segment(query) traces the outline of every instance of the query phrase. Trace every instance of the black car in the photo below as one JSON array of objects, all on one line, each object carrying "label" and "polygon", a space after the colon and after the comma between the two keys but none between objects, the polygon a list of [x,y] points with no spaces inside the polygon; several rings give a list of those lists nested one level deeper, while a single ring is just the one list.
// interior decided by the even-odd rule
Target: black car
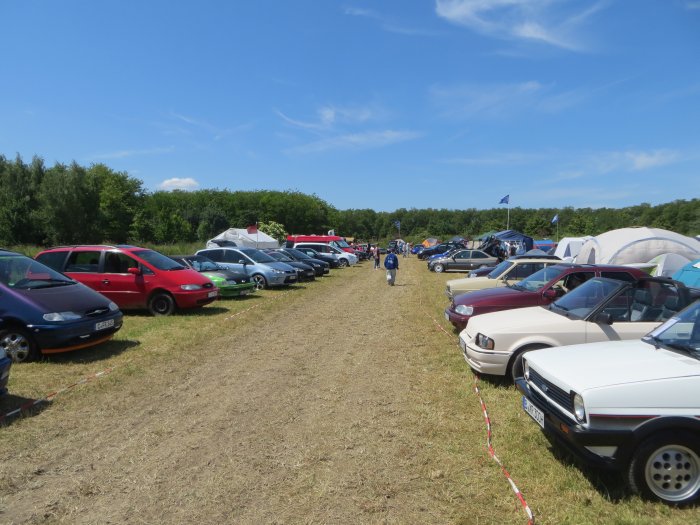
[{"label": "black car", "polygon": [[293,248],[280,248],[277,250],[289,256],[292,259],[309,265],[313,267],[317,278],[329,273],[331,264],[322,260],[313,258],[301,251]]},{"label": "black car", "polygon": [[416,256],[420,259],[427,259],[433,255],[444,253],[456,248],[464,248],[464,245],[462,243],[452,242],[446,242],[425,249]]},{"label": "black car", "polygon": [[340,265],[337,259],[332,256],[316,251],[315,249],[304,246],[298,246],[293,249],[300,251],[309,256],[313,258],[321,260],[325,262],[329,263],[330,268],[339,268]]},{"label": "black car", "polygon": [[315,280],[315,270],[311,265],[297,261],[284,253],[274,249],[268,249],[263,251],[279,262],[282,262],[297,269],[298,277],[298,281],[308,281]]}]

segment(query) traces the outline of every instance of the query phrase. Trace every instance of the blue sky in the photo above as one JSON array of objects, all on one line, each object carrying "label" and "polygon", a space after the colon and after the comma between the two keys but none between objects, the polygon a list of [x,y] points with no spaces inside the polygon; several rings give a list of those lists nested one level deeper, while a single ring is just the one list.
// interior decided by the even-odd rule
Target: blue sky
[{"label": "blue sky", "polygon": [[10,158],[40,156],[47,163],[102,163],[143,180],[146,189],[294,190],[317,195],[339,209],[362,208],[390,211],[400,208],[495,208],[507,193],[512,207],[621,207],[647,202],[653,204],[700,197],[700,0],[395,0],[373,1],[295,0],[100,0],[5,0],[0,2],[2,74],[0,78],[0,154]]}]

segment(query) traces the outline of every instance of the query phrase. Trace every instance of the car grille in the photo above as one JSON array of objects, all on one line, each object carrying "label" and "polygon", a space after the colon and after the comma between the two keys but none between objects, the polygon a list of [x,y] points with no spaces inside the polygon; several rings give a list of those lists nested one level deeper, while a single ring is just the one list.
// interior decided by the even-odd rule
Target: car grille
[{"label": "car grille", "polygon": [[85,316],[88,317],[95,317],[103,315],[109,312],[109,308],[107,307],[103,307],[99,308],[93,309],[85,311]]},{"label": "car grille", "polygon": [[548,398],[569,412],[573,414],[573,403],[571,395],[544,378],[531,368],[529,369],[529,382],[536,387]]}]

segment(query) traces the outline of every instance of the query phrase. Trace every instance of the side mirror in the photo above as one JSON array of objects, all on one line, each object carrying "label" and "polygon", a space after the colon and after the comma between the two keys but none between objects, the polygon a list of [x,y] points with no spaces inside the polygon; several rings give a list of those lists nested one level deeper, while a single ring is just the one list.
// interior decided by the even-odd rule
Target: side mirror
[{"label": "side mirror", "polygon": [[127,269],[127,273],[138,276],[139,274],[140,276],[142,272],[141,271],[138,267],[130,267]]},{"label": "side mirror", "polygon": [[552,288],[547,288],[543,293],[543,297],[547,299],[552,300],[556,299],[560,294],[558,294],[556,290]]},{"label": "side mirror", "polygon": [[611,314],[609,313],[602,312],[598,314],[597,314],[593,320],[595,323],[599,324],[603,324],[612,325],[613,323],[613,318]]}]

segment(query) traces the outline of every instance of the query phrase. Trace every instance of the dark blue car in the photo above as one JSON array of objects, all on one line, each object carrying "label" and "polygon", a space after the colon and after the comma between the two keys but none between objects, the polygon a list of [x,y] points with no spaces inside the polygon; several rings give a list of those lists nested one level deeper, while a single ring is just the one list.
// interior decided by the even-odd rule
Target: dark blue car
[{"label": "dark blue car", "polygon": [[0,250],[0,317],[4,320],[0,328],[0,353],[9,356],[15,363],[36,359],[41,355],[69,351],[96,345],[109,339],[122,327],[122,314],[116,304],[97,292],[30,258],[15,252]]}]

